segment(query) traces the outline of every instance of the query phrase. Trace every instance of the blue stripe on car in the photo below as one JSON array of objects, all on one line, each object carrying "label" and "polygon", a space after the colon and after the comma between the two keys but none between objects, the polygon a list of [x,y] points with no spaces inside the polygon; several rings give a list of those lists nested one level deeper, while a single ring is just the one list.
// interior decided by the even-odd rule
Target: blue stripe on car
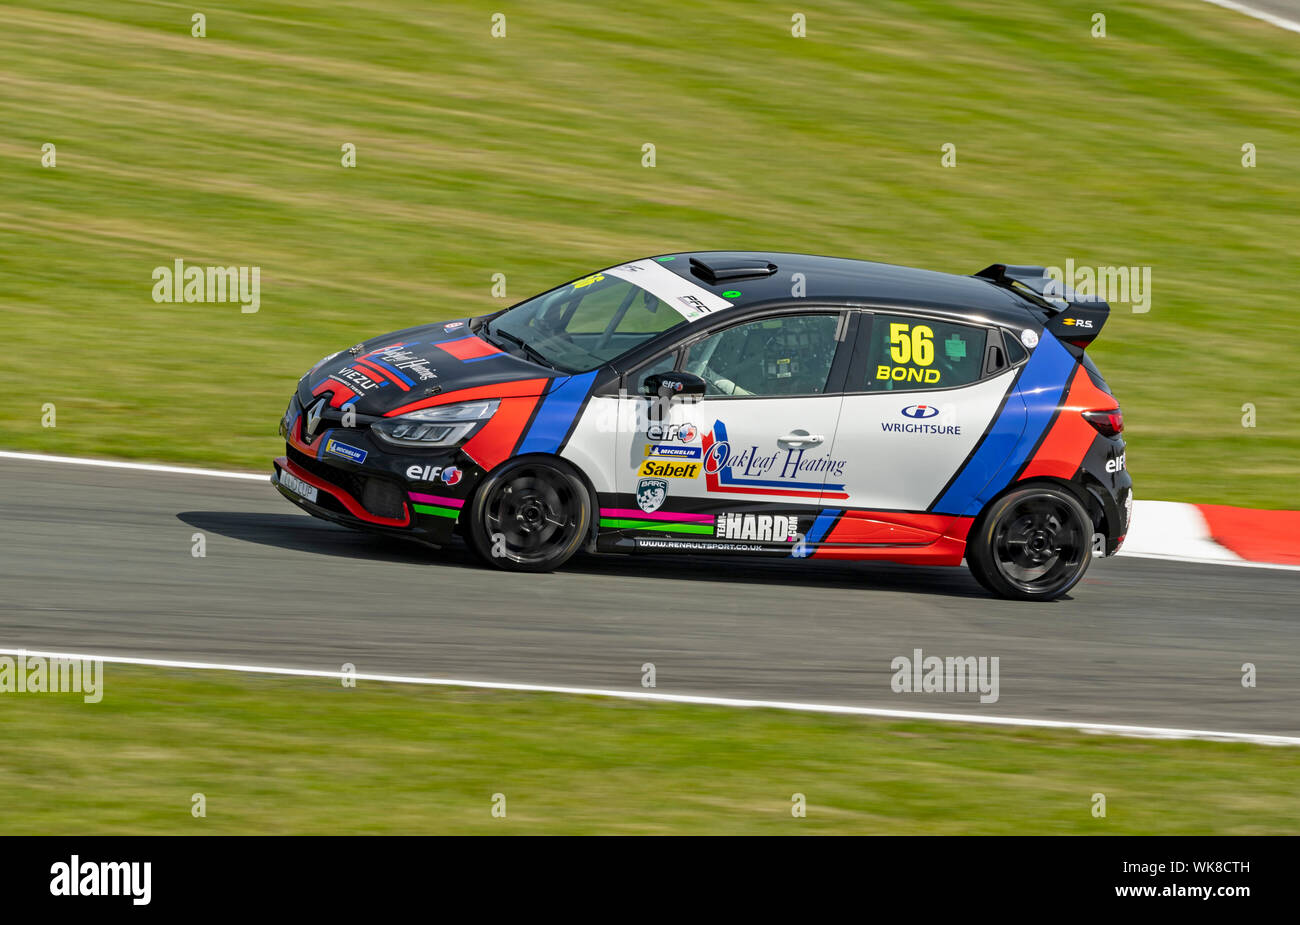
[{"label": "blue stripe on car", "polygon": [[828,509],[820,512],[814,520],[806,536],[806,541],[810,543],[817,543],[821,542],[840,513],[839,509]]},{"label": "blue stripe on car", "polygon": [[325,448],[334,430],[333,428],[327,430],[320,435],[320,439],[317,450],[317,459],[323,459]]},{"label": "blue stripe on car", "polygon": [[[994,424],[977,450],[933,508],[934,513],[973,516],[979,512],[985,500],[1003,489],[1012,479],[1032,453],[1054,416],[1071,373],[1077,361],[1050,332],[1045,330]],[[1024,420],[1023,428],[1017,426],[1017,420]]]},{"label": "blue stripe on car", "polygon": [[414,386],[415,382],[409,378],[398,369],[390,364],[373,356],[366,359],[366,362],[370,363],[393,374],[403,381],[407,386]]},{"label": "blue stripe on car", "polygon": [[557,381],[544,398],[517,451],[518,454],[538,452],[551,453],[558,452],[590,390],[597,371],[569,377]]}]

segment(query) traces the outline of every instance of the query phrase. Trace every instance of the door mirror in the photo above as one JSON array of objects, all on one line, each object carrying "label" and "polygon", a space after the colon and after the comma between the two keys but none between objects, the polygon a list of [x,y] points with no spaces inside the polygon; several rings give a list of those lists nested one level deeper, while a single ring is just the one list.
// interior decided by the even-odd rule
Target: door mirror
[{"label": "door mirror", "polygon": [[645,378],[643,385],[644,392],[653,397],[671,400],[677,399],[696,400],[703,397],[706,391],[706,384],[703,378],[695,374],[683,371],[652,373]]}]

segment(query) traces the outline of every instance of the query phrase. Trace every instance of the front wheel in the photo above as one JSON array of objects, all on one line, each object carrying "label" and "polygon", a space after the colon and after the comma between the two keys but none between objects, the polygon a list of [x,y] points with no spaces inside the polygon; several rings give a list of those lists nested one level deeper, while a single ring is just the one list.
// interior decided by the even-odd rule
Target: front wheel
[{"label": "front wheel", "polygon": [[1052,600],[1063,595],[1081,579],[1091,560],[1092,522],[1080,502],[1064,491],[1044,486],[1035,486],[1012,492],[996,501],[980,520],[977,531],[968,538],[967,553],[968,566],[978,581],[995,595],[1011,599],[1038,601]]},{"label": "front wheel", "polygon": [[480,556],[491,564],[506,570],[535,572],[550,571],[563,565],[581,546],[588,533],[591,521],[590,495],[576,473],[558,460],[522,459],[506,465],[492,474],[476,494],[470,510],[469,530],[471,543]]}]

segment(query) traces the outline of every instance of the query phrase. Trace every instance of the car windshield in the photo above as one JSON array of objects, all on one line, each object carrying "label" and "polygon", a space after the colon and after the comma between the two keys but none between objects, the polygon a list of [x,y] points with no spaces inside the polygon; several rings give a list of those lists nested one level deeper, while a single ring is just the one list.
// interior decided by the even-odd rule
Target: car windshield
[{"label": "car windshield", "polygon": [[663,332],[686,322],[680,313],[645,289],[614,276],[597,273],[570,283],[517,305],[492,320],[487,328],[488,337],[506,349],[525,353],[535,360],[568,372],[580,372],[594,369]]}]

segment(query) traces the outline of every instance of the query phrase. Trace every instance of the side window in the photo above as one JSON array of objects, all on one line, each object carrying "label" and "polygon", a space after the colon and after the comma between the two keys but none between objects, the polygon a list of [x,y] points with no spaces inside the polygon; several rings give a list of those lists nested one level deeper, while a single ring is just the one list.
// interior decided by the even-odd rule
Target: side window
[{"label": "side window", "polygon": [[643,384],[646,378],[652,374],[672,372],[676,369],[678,353],[677,347],[642,366],[628,376],[628,388],[630,393],[644,394]]},{"label": "side window", "polygon": [[870,324],[864,382],[849,385],[852,391],[888,391],[953,388],[974,382],[981,378],[984,369],[987,332],[984,328],[907,315],[875,314]]},{"label": "side window", "polygon": [[713,334],[691,346],[683,368],[702,377],[707,385],[707,395],[774,396],[821,394],[825,392],[837,346],[835,336],[839,321],[839,314],[800,313],[741,324]]}]

